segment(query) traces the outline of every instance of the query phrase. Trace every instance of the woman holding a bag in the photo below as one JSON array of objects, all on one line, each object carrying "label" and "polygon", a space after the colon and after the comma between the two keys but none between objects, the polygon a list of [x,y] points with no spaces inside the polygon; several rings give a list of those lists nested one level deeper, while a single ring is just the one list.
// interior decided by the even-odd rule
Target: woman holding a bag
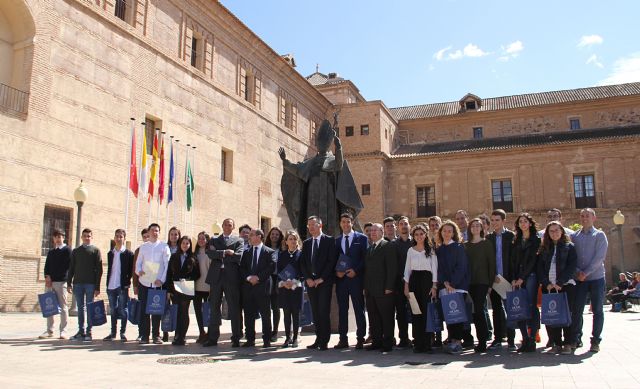
[{"label": "woman holding a bag", "polygon": [[425,226],[418,224],[412,228],[410,236],[413,238],[414,246],[408,249],[406,264],[404,270],[404,294],[409,298],[411,292],[413,292],[421,311],[421,314],[412,314],[412,327],[414,343],[413,347],[414,353],[420,353],[431,352],[432,348],[431,340],[433,336],[432,332],[427,333],[426,328],[427,302],[437,298],[437,286],[438,260],[433,249],[429,243],[428,238],[428,232]]},{"label": "woman holding a bag", "polygon": [[530,319],[518,321],[518,325],[522,334],[523,342],[521,346],[516,350],[519,352],[535,352],[536,348],[535,336],[540,326],[540,321],[539,312],[537,308],[537,296],[538,290],[537,267],[538,257],[537,253],[540,245],[540,240],[537,235],[537,226],[535,220],[527,213],[521,213],[515,221],[515,229],[516,235],[512,245],[510,266],[509,264],[510,278],[514,289],[521,288],[526,291],[527,302],[530,313]]},{"label": "woman holding a bag", "polygon": [[[575,299],[575,283],[573,279],[577,264],[577,254],[574,245],[560,223],[556,221],[552,221],[547,225],[540,250],[539,277],[541,281],[543,294],[555,292],[566,294],[569,310],[571,310]],[[568,355],[572,353],[571,343],[573,339],[571,332],[571,325],[564,327],[547,327],[551,340],[554,344],[555,352]],[[564,332],[564,342],[561,340]],[[569,318],[572,312],[568,312]]]},{"label": "woman holding a bag", "polygon": [[[301,279],[302,275],[299,262],[300,252],[299,248],[301,239],[295,230],[290,230],[285,233],[284,241],[287,249],[278,251],[277,272],[279,278],[277,283],[278,291],[278,306],[283,309],[284,315],[284,323],[286,338],[282,348],[293,347],[297,347],[298,343],[297,339],[300,326],[299,322],[300,310],[302,306],[303,296],[303,291]],[[293,272],[291,278],[284,276],[283,271],[289,267]],[[291,336],[293,327],[293,337]]]},{"label": "woman holding a bag", "polygon": [[[180,237],[178,244],[178,250],[170,258],[167,273],[167,288],[171,294],[173,303],[178,305],[177,321],[173,345],[184,346],[186,343],[186,333],[189,326],[189,308],[195,287],[193,282],[200,277],[200,269],[196,260],[192,253],[191,240],[187,235]],[[175,284],[177,281],[182,286],[182,292],[178,291]]]},{"label": "woman holding a bag", "polygon": [[195,285],[194,308],[199,331],[199,336],[196,343],[202,343],[208,339],[208,335],[204,328],[209,326],[209,323],[204,323],[202,310],[203,308],[203,304],[208,304],[210,288],[205,280],[210,266],[211,260],[206,253],[207,243],[211,237],[204,231],[201,231],[198,235],[196,250],[195,254],[201,276],[196,280]]}]

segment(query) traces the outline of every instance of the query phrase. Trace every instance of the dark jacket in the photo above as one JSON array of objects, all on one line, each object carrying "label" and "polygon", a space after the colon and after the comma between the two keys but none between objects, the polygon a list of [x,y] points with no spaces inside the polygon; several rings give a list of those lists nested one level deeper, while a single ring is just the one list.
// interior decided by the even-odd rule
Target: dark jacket
[{"label": "dark jacket", "polygon": [[[132,276],[134,272],[134,253],[126,248],[125,250],[120,253],[120,288],[129,288],[131,285]],[[107,275],[106,282],[107,290],[111,276],[112,268],[114,256],[113,250],[110,250],[107,255],[108,261]]]},{"label": "dark jacket", "polygon": [[539,248],[541,241],[536,234],[532,234],[528,240],[523,243],[514,239],[512,246],[511,257],[509,268],[509,277],[505,277],[509,280],[512,281],[520,279],[525,280],[529,274],[537,272],[538,268],[537,267],[538,257],[537,252]]},{"label": "dark jacket", "polygon": [[322,285],[329,285],[335,280],[335,269],[337,258],[335,251],[335,240],[330,236],[322,234],[320,238],[318,252],[312,262],[312,254],[313,238],[306,239],[303,244],[300,260],[301,271],[305,279],[323,279]]},{"label": "dark jacket", "polygon": [[398,271],[397,266],[396,246],[392,243],[383,239],[375,246],[371,245],[365,259],[364,290],[369,295],[375,297],[383,297],[385,290],[394,290]]},{"label": "dark jacket", "polygon": [[[273,258],[274,250],[264,245],[263,245],[260,251],[257,266],[253,269],[253,251],[254,247],[251,247],[247,250],[243,252],[240,265],[240,275],[243,287],[244,288],[249,288],[253,292],[259,292],[269,296],[272,286],[272,275],[276,267]],[[258,277],[259,281],[255,286],[251,285],[246,279],[247,277],[254,275]]]},{"label": "dark jacket", "polygon": [[396,283],[395,288],[396,292],[400,293],[404,293],[404,282],[403,277],[406,264],[408,249],[414,246],[414,241],[410,237],[405,241],[399,236],[391,242],[395,247],[396,251],[397,267]]},{"label": "dark jacket", "polygon": [[453,288],[467,290],[469,289],[470,277],[468,261],[463,244],[454,242],[454,243],[439,246],[436,250],[436,254],[438,262],[438,280],[442,285],[446,281],[450,283]]},{"label": "dark jacket", "polygon": [[71,257],[71,249],[66,244],[65,247],[50,249],[47,255],[44,268],[44,275],[50,277],[53,282],[63,282],[67,280],[67,271],[68,273]]},{"label": "dark jacket", "polygon": [[[512,246],[515,235],[512,231],[507,229],[501,234],[502,242],[502,253],[503,277],[509,281],[513,281],[509,279],[510,270],[509,268],[511,257]],[[495,231],[487,235],[486,239],[490,241],[494,247],[494,251],[497,255],[496,242],[496,236]]]},{"label": "dark jacket", "polygon": [[[557,244],[556,253],[556,284],[562,286],[569,280],[573,278],[576,271],[577,261],[577,255],[574,244],[570,242],[562,242]],[[538,268],[538,278],[544,288],[550,284],[549,277],[549,272],[551,267],[552,259],[554,252],[554,247],[552,246],[549,251],[543,249],[539,255]]]},{"label": "dark jacket", "polygon": [[[207,245],[206,252],[211,261],[208,273],[206,276],[206,283],[212,286],[221,282],[220,278],[222,273],[220,269],[224,263],[224,273],[225,279],[237,282],[237,285],[240,285],[240,275],[239,268],[244,246],[244,240],[238,236],[232,235],[228,237],[227,241],[224,240],[224,236],[221,234],[218,236],[210,239]],[[225,249],[231,249],[236,254],[229,256],[224,256]]]},{"label": "dark jacket", "polygon": [[178,281],[182,279],[189,281],[196,281],[200,276],[200,269],[196,259],[193,255],[186,258],[183,264],[181,264],[181,252],[177,252],[172,254],[169,260],[165,285],[167,290],[171,293],[177,293],[174,286],[173,281]]},{"label": "dark jacket", "polygon": [[[352,239],[349,243],[349,249],[347,253],[345,253],[351,260],[351,264],[358,277],[362,276],[366,256],[368,247],[368,238],[363,234],[355,231]],[[344,234],[340,234],[340,236],[335,239],[335,247],[336,263],[343,251],[342,247],[343,245]],[[341,280],[345,280],[344,276]]]}]

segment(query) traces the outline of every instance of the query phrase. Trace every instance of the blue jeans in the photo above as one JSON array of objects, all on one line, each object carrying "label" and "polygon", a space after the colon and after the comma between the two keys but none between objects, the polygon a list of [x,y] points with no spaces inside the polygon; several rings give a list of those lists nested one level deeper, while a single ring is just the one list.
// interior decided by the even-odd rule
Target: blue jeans
[{"label": "blue jeans", "polygon": [[111,290],[107,290],[110,308],[111,322],[111,334],[115,336],[117,328],[117,319],[121,318],[121,328],[120,333],[123,334],[126,332],[126,327],[128,316],[128,303],[129,299],[128,292],[128,288],[118,288]]},{"label": "blue jeans", "polygon": [[519,321],[518,324],[520,330],[522,334],[523,339],[531,338],[535,338],[536,333],[540,327],[540,314],[537,307],[538,285],[537,277],[535,273],[531,273],[524,281],[522,286],[527,292],[529,303],[529,307],[531,311],[531,318],[528,320]]},{"label": "blue jeans", "polygon": [[91,325],[87,322],[86,333],[85,330],[85,318],[86,304],[90,303],[94,301],[95,284],[73,284],[73,292],[76,299],[77,306],[78,320],[79,333],[86,334],[91,334]]},{"label": "blue jeans", "polygon": [[595,344],[599,344],[601,340],[601,334],[603,329],[604,319],[603,307],[605,291],[605,278],[581,282],[576,280],[576,286],[575,307],[572,312],[572,334],[574,335],[575,343],[581,343],[583,323],[583,313],[587,300],[587,295],[590,295],[593,314],[593,323],[591,343]]}]

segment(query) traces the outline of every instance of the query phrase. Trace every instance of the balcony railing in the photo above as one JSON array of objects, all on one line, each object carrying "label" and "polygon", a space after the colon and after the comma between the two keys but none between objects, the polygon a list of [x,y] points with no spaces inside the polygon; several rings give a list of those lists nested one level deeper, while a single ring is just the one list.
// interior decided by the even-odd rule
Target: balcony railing
[{"label": "balcony railing", "polygon": [[22,114],[27,114],[28,109],[28,105],[29,93],[24,91],[19,90],[4,84],[0,83],[0,107]]}]

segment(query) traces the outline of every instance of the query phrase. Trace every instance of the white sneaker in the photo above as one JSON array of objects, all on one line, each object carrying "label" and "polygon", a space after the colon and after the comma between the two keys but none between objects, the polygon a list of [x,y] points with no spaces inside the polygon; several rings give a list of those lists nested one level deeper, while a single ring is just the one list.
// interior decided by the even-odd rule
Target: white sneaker
[{"label": "white sneaker", "polygon": [[59,339],[64,340],[68,339],[68,335],[66,331],[61,331],[60,334]]},{"label": "white sneaker", "polygon": [[53,338],[53,333],[48,331],[44,331],[38,338],[40,339],[44,339]]}]

